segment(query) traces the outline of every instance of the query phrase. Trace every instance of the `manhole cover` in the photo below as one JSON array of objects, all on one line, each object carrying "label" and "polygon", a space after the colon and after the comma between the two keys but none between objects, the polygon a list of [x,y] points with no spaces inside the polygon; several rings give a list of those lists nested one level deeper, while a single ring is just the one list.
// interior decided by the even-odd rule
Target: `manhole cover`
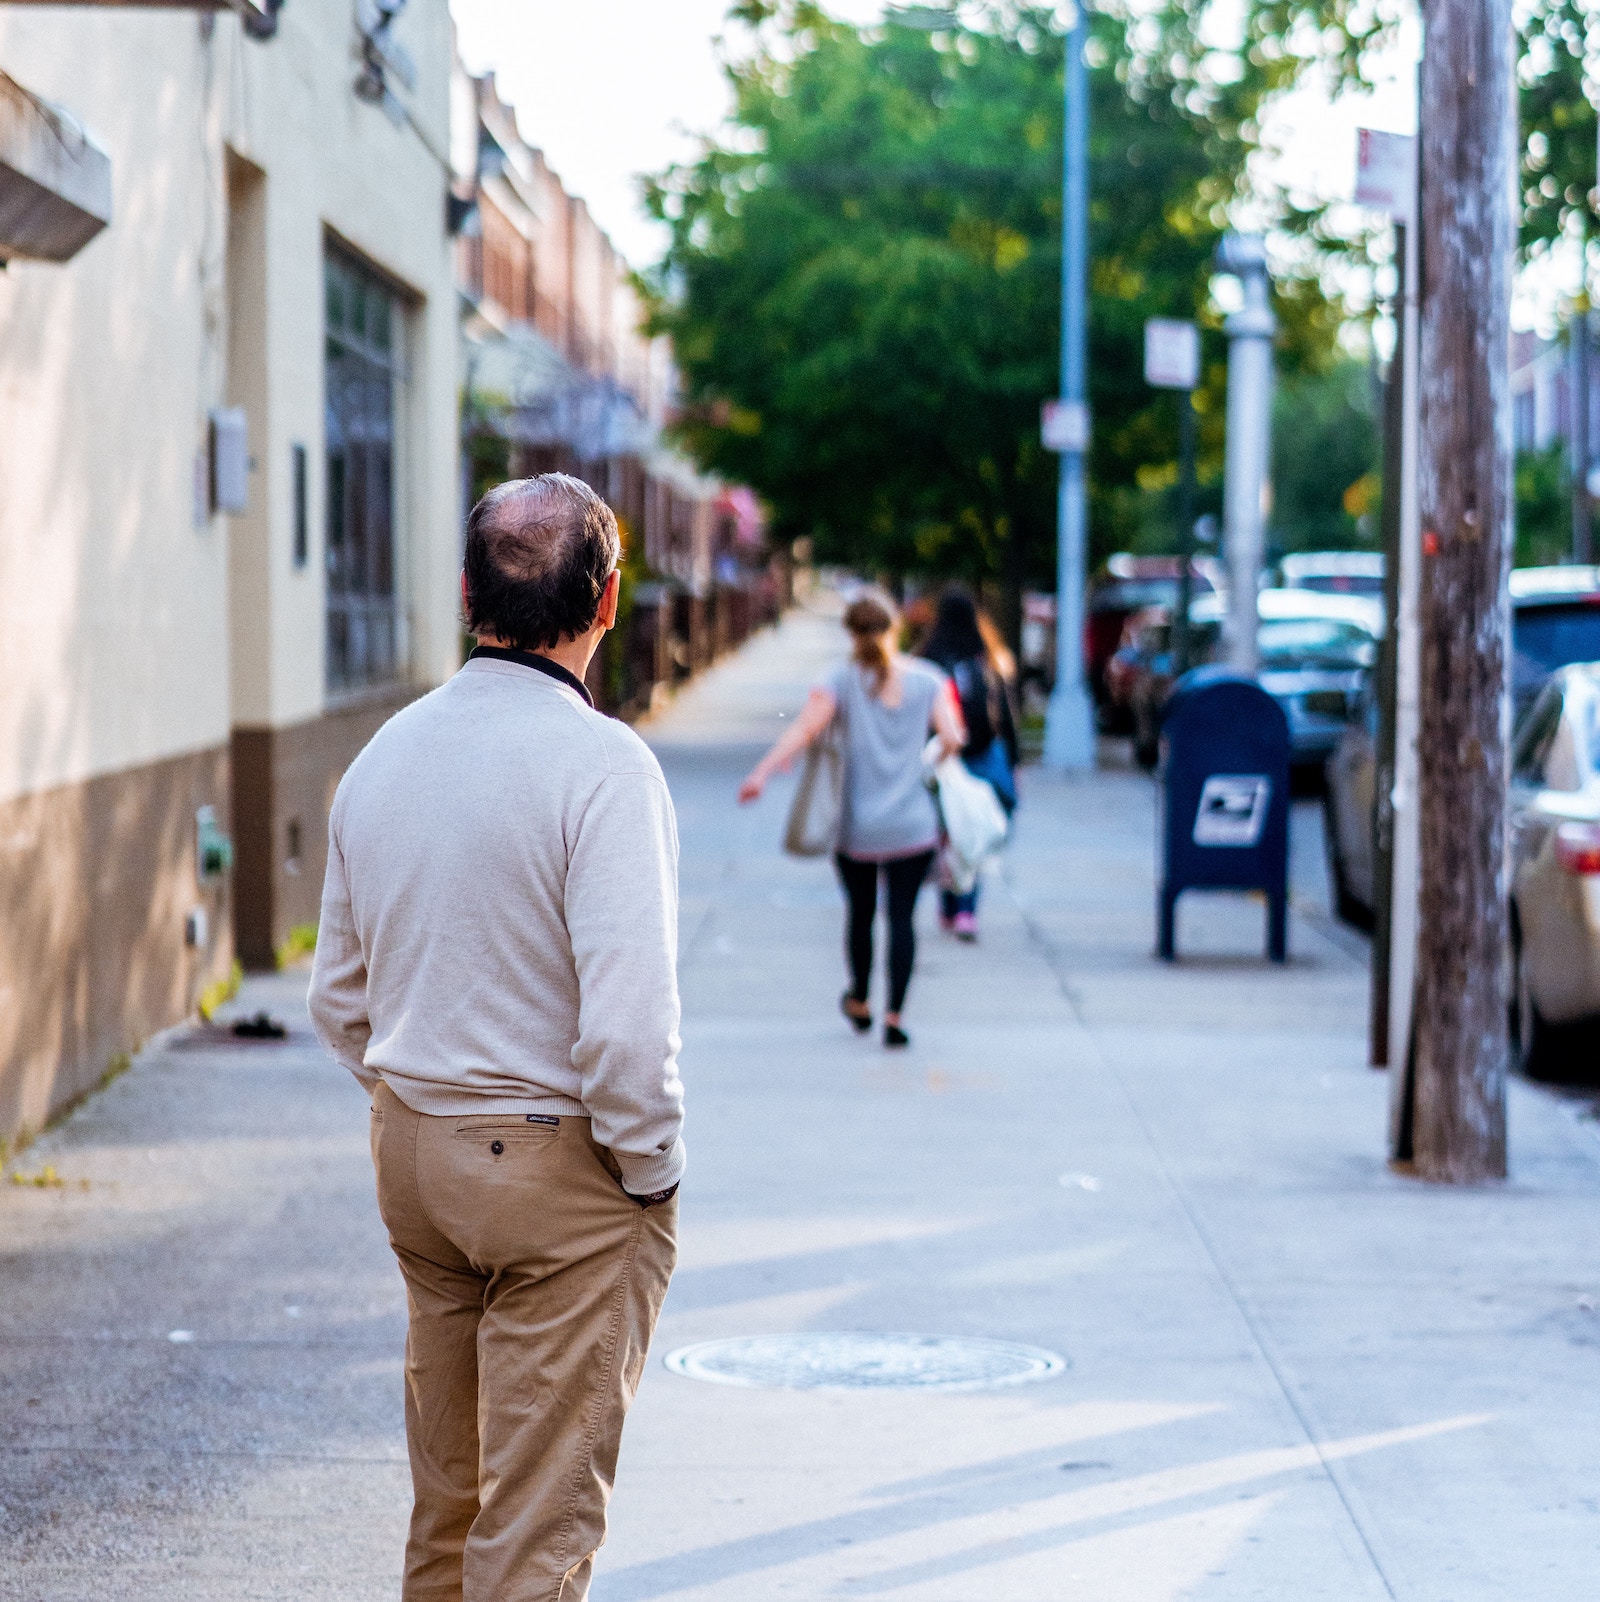
[{"label": "manhole cover", "polygon": [[680,1374],[713,1383],[754,1388],[811,1389],[899,1389],[948,1392],[985,1389],[1045,1379],[1065,1369],[1065,1358],[1044,1349],[985,1338],[840,1332],[761,1335],[705,1342],[678,1349],[665,1358],[666,1367]]}]

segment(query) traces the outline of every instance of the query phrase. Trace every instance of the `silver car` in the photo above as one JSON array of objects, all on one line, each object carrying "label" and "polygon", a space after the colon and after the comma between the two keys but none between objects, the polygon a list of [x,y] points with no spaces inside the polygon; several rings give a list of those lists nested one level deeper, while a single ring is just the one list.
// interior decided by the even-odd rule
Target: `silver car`
[{"label": "silver car", "polygon": [[[1514,725],[1520,731],[1528,709],[1554,672],[1569,664],[1600,661],[1600,568],[1568,566],[1520,569],[1511,573],[1512,635],[1511,683]],[[1325,837],[1332,888],[1340,917],[1363,928],[1372,923],[1374,861],[1373,840],[1378,712],[1369,683],[1327,764]]]},{"label": "silver car", "polygon": [[[1293,764],[1318,768],[1337,746],[1376,659],[1385,621],[1381,603],[1365,596],[1320,593],[1310,589],[1263,589],[1258,596],[1258,682],[1283,708],[1289,729]],[[1218,640],[1227,602],[1218,595],[1197,599],[1190,615]]]},{"label": "silver car", "polygon": [[1549,680],[1518,725],[1513,741],[1509,806],[1514,1039],[1525,1067],[1536,1071],[1551,1054],[1551,1027],[1600,1017],[1600,662],[1564,667]]},{"label": "silver car", "polygon": [[1374,826],[1377,780],[1376,762],[1379,710],[1375,685],[1370,679],[1361,693],[1355,712],[1327,761],[1324,797],[1326,850],[1335,909],[1340,919],[1361,928],[1371,929],[1375,902]]}]

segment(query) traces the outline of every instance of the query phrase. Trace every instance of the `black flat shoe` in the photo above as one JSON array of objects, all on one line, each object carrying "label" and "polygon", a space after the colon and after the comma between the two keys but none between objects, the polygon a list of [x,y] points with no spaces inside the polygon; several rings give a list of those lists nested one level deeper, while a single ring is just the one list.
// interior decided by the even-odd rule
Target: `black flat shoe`
[{"label": "black flat shoe", "polygon": [[898,1025],[886,1023],[884,1027],[883,1039],[885,1047],[892,1048],[904,1048],[910,1044],[910,1036]]},{"label": "black flat shoe", "polygon": [[871,1030],[873,1020],[870,1011],[861,1014],[851,1010],[851,1004],[855,999],[847,991],[841,998],[840,1005],[842,1013],[859,1035]]}]

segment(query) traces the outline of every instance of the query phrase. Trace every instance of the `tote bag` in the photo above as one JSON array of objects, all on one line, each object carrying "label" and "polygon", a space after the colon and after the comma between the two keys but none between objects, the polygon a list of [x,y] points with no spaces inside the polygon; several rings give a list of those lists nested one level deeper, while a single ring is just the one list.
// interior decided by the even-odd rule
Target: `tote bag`
[{"label": "tote bag", "polygon": [[806,858],[830,855],[838,849],[844,805],[844,759],[839,740],[839,727],[837,717],[809,747],[789,812],[782,847],[790,855]]}]

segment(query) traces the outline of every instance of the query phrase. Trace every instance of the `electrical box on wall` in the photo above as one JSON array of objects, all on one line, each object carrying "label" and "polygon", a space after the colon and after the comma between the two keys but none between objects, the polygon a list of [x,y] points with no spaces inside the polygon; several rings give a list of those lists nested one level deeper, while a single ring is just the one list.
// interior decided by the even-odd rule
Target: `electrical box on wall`
[{"label": "electrical box on wall", "polygon": [[248,509],[249,487],[249,464],[247,418],[243,407],[213,409],[210,415],[210,485],[212,511],[234,514],[244,513]]}]

